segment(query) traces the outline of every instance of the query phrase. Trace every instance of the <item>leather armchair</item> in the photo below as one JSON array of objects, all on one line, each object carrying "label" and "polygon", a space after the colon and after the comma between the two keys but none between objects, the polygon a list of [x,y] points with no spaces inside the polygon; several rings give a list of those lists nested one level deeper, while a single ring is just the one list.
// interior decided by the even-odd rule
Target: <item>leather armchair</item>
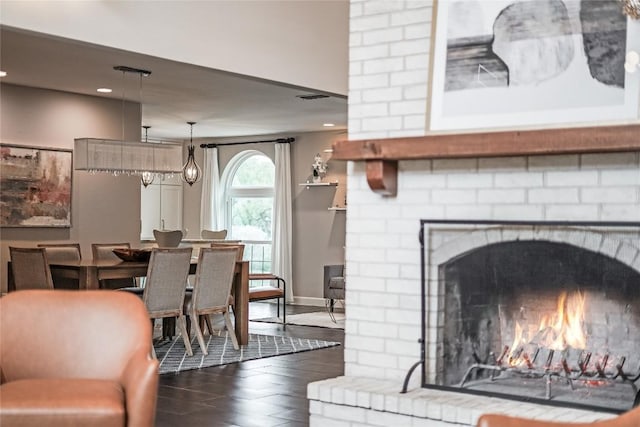
[{"label": "leather armchair", "polygon": [[585,423],[555,422],[527,419],[494,414],[489,414],[481,416],[477,425],[479,427],[636,427],[640,426],[640,406],[617,417],[597,422]]},{"label": "leather armchair", "polygon": [[8,294],[0,300],[0,426],[118,426],[141,427],[153,426],[154,422],[158,383],[158,361],[151,357],[152,328],[145,307],[138,297],[124,292],[104,291],[26,290]]}]

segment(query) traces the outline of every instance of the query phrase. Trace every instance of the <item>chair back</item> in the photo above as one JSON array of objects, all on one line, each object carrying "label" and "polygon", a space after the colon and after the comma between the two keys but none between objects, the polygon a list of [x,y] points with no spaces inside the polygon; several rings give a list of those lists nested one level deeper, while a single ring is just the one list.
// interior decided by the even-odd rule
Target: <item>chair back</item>
[{"label": "chair back", "polygon": [[211,230],[202,230],[201,232],[201,236],[203,239],[214,240],[222,240],[226,238],[227,234],[227,229],[215,231]]},{"label": "chair back", "polygon": [[[113,249],[130,249],[131,247],[130,243],[125,242],[123,243],[93,243],[91,246],[93,259],[99,261],[122,261],[113,253]],[[134,287],[136,284],[134,278],[127,278],[123,279],[108,279],[100,280],[100,287],[104,289],[117,289],[127,287]]]},{"label": "chair back", "polygon": [[130,249],[131,247],[130,243],[127,242],[123,243],[94,243],[91,245],[92,251],[92,255],[94,260],[121,260],[113,253],[113,249]]},{"label": "chair back", "polygon": [[66,261],[81,261],[81,251],[79,243],[51,244],[46,244],[38,244],[37,246],[40,248],[45,248],[47,256],[49,262]]},{"label": "chair back", "polygon": [[37,289],[53,289],[53,283],[46,252],[44,248],[27,248],[9,247],[13,279],[16,290]]},{"label": "chair back", "polygon": [[184,235],[182,231],[183,230],[162,231],[154,229],[153,231],[154,237],[157,243],[158,247],[163,248],[173,248],[178,247]]},{"label": "chair back", "polygon": [[0,299],[0,322],[3,326],[0,330],[0,359],[2,363],[2,376],[8,381],[37,378],[70,378],[117,379],[124,373],[127,362],[136,351],[141,351],[146,355],[151,355],[151,326],[144,306],[136,296],[122,292],[53,290],[30,290],[11,293]]},{"label": "chair back", "polygon": [[153,248],[149,263],[143,296],[143,300],[151,318],[177,316],[182,314],[185,290],[189,272],[192,249],[188,248]]},{"label": "chair back", "polygon": [[192,305],[194,305],[196,312],[200,312],[209,309],[221,309],[227,307],[233,283],[237,254],[237,248],[231,247],[213,247],[211,248],[203,248],[200,250],[193,293]]},{"label": "chair back", "polygon": [[215,242],[211,243],[211,247],[214,248],[220,247],[223,248],[234,248],[237,252],[236,261],[242,261],[244,252],[245,245],[236,241],[227,241],[223,242]]}]

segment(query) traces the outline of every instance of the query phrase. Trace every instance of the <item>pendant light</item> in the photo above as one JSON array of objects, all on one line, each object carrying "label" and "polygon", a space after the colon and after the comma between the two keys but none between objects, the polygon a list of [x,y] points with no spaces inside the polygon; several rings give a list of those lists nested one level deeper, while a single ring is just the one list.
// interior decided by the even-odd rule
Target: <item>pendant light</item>
[{"label": "pendant light", "polygon": [[190,133],[190,144],[188,147],[188,156],[187,161],[183,167],[182,176],[183,180],[191,186],[200,179],[202,174],[201,169],[197,164],[194,157],[195,148],[193,144],[193,126],[197,122],[186,122],[191,126]]},{"label": "pendant light", "polygon": [[[142,185],[146,188],[149,185],[153,183],[155,175],[156,174],[150,171],[143,171],[141,174],[141,181]],[[145,130],[145,143],[148,143],[148,129],[152,126],[144,125],[146,126],[142,126]],[[154,161],[154,165],[155,163],[155,159],[153,159]]]}]

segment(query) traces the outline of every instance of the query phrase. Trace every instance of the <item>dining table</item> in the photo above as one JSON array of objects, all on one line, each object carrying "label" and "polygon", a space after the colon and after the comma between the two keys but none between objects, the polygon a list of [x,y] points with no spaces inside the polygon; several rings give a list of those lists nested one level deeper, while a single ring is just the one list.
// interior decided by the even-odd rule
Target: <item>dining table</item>
[{"label": "dining table", "polygon": [[[105,279],[116,279],[142,277],[146,276],[149,261],[92,260],[83,259],[76,261],[62,261],[48,262],[54,283],[56,278],[68,278],[78,280],[80,290],[99,290],[99,281]],[[249,332],[248,308],[249,300],[249,261],[237,261],[233,286],[234,300],[233,312],[235,321],[235,331],[239,344],[244,345],[248,344]],[[195,274],[198,260],[196,256],[191,259],[189,274]]]}]

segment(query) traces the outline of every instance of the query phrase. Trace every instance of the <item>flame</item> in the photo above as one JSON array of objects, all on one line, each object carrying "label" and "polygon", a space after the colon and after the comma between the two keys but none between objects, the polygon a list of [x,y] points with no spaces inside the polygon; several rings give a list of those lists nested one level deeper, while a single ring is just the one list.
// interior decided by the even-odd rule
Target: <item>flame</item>
[{"label": "flame", "polygon": [[584,321],[585,295],[578,291],[570,294],[563,292],[558,296],[556,311],[550,315],[543,316],[536,330],[535,325],[527,325],[527,330],[533,330],[532,339],[528,340],[524,333],[524,328],[517,321],[515,325],[514,340],[511,347],[509,363],[512,366],[520,366],[525,364],[525,360],[519,353],[519,349],[528,344],[532,344],[554,350],[564,350],[570,347],[577,349],[586,349],[586,336],[583,325]]}]

